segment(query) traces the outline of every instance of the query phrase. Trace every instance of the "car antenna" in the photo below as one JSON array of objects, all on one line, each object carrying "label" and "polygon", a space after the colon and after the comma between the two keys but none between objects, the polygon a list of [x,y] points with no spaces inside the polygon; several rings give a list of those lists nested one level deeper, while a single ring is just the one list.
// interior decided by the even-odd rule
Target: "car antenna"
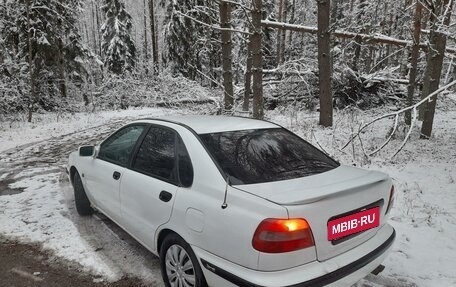
[{"label": "car antenna", "polygon": [[230,177],[228,174],[226,181],[226,185],[225,190],[224,199],[223,203],[221,207],[222,209],[226,209],[228,207],[227,200],[227,196],[228,188],[230,184]]}]

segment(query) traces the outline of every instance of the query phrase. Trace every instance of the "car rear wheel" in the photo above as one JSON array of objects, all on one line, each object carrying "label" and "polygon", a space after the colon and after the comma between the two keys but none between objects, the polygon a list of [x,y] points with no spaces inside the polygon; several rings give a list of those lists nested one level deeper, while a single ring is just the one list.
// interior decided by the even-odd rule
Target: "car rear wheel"
[{"label": "car rear wheel", "polygon": [[161,271],[164,282],[167,287],[207,287],[207,284],[200,266],[196,257],[191,248],[181,237],[176,234],[170,234],[165,238],[160,251],[160,259]]},{"label": "car rear wheel", "polygon": [[75,201],[76,208],[79,215],[84,216],[88,216],[93,214],[94,212],[93,208],[92,208],[89,200],[84,189],[81,178],[78,172],[76,171],[74,175],[73,182]]}]

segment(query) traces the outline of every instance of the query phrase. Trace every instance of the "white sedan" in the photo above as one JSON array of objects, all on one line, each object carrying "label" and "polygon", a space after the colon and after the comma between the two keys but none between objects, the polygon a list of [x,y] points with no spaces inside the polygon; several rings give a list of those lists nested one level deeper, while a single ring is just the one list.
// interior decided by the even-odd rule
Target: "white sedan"
[{"label": "white sedan", "polygon": [[288,130],[270,122],[236,117],[208,116],[184,116],[139,120],[122,127],[97,146],[84,146],[69,156],[68,173],[74,188],[76,207],[80,215],[90,215],[96,210],[103,213],[160,258],[162,274],[166,286],[213,286],[256,286],[285,287],[350,286],[378,267],[391,249],[396,231],[386,222],[395,196],[391,178],[383,173],[342,165]]}]

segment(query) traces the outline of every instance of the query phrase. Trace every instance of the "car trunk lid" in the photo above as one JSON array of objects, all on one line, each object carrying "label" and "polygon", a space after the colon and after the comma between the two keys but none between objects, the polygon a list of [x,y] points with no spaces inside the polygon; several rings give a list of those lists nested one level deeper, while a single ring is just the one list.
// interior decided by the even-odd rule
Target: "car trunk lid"
[{"label": "car trunk lid", "polygon": [[308,221],[313,233],[318,261],[324,261],[349,250],[361,244],[374,236],[378,227],[336,240],[328,240],[328,221],[372,208],[380,207],[380,227],[385,223],[385,216],[391,185],[391,179],[384,173],[365,170],[347,166],[341,166],[325,173],[312,176],[283,181],[246,185],[240,185],[235,187],[283,206],[287,208],[290,218],[303,218]]}]

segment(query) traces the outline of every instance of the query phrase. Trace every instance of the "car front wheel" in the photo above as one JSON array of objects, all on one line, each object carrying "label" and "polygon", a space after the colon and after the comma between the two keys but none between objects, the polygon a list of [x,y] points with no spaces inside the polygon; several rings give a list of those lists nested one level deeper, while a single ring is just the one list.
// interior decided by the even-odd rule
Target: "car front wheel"
[{"label": "car front wheel", "polygon": [[170,234],[165,238],[160,251],[160,259],[161,271],[164,282],[167,287],[207,287],[201,268],[195,255],[188,244],[179,236],[175,234]]}]

